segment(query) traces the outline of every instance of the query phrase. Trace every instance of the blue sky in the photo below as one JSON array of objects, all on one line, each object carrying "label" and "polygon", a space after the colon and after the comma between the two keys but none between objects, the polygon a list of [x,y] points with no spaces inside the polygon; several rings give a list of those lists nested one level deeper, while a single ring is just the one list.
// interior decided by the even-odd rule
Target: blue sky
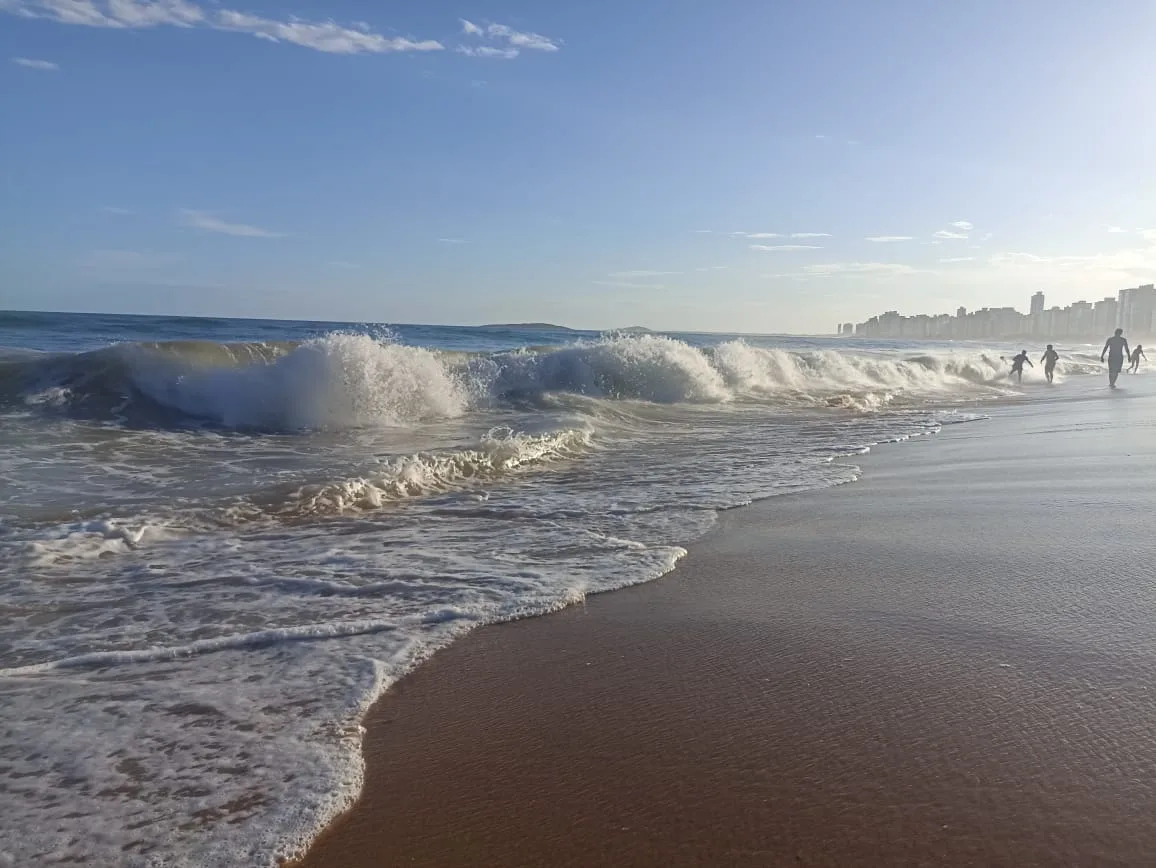
[{"label": "blue sky", "polygon": [[595,328],[640,324],[667,329],[824,332],[890,307],[913,313],[1026,302],[1037,288],[1058,304],[1156,280],[1156,105],[1150,95],[1156,7],[1145,0],[1068,4],[1037,2],[707,2],[700,0],[415,3],[146,0],[0,0],[0,307],[441,323],[544,320]]}]

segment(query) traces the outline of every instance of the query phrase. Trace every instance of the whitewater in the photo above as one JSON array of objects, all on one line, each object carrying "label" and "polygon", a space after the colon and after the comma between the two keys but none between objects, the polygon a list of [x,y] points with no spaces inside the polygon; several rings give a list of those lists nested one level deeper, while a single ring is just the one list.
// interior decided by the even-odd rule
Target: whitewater
[{"label": "whitewater", "polygon": [[[0,865],[227,866],[270,865],[301,855],[318,831],[354,801],[362,784],[361,719],[369,705],[411,668],[477,625],[537,615],[666,574],[724,510],[776,495],[852,482],[860,473],[854,459],[877,444],[933,434],[946,424],[981,421],[998,400],[1025,400],[1046,390],[1037,371],[1016,387],[1006,378],[1008,348],[935,347],[774,337],[582,333],[552,328],[392,326],[0,312],[0,844]],[[1096,358],[1079,349],[1063,353],[1058,380],[1100,371]]]}]

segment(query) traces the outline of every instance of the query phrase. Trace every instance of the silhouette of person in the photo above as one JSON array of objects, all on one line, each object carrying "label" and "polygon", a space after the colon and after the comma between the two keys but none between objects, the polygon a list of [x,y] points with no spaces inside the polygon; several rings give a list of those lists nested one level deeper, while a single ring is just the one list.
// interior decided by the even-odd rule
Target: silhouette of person
[{"label": "silhouette of person", "polygon": [[1147,361],[1142,345],[1138,344],[1136,345],[1129,358],[1131,365],[1129,369],[1131,373],[1136,373],[1138,370],[1141,358]]},{"label": "silhouette of person", "polygon": [[1009,377],[1017,377],[1018,382],[1022,383],[1023,367],[1025,363],[1034,368],[1028,356],[1026,348],[1017,355],[1012,358],[1012,368]]},{"label": "silhouette of person", "polygon": [[1059,359],[1059,355],[1054,349],[1052,344],[1048,344],[1044,353],[1041,358],[1041,362],[1044,366],[1044,373],[1048,383],[1052,383],[1054,378],[1054,370]]},{"label": "silhouette of person", "polygon": [[1108,358],[1108,366],[1109,384],[1111,388],[1115,388],[1118,376],[1123,368],[1125,356],[1131,358],[1131,351],[1121,328],[1117,328],[1112,336],[1107,339],[1101,354],[1102,363],[1106,354]]}]

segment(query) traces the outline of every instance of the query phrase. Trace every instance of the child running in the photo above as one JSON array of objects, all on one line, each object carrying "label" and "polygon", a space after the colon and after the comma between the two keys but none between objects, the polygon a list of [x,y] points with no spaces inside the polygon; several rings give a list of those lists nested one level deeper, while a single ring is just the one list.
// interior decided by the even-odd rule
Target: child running
[{"label": "child running", "polygon": [[1041,361],[1044,366],[1044,372],[1046,379],[1049,384],[1053,383],[1055,367],[1059,359],[1059,355],[1054,349],[1052,344],[1048,344],[1044,353],[1041,358]]},{"label": "child running", "polygon": [[1030,367],[1034,367],[1029,358],[1026,349],[1025,349],[1011,359],[1012,367],[1009,377],[1015,377],[1019,383],[1022,383],[1023,367],[1025,363]]},{"label": "child running", "polygon": [[1137,344],[1132,353],[1129,359],[1131,365],[1129,369],[1130,373],[1137,373],[1141,358],[1147,360],[1141,344]]}]

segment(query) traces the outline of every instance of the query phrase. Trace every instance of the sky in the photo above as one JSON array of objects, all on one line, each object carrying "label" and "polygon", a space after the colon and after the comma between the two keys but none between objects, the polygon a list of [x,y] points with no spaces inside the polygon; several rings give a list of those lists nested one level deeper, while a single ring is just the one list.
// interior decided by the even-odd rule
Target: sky
[{"label": "sky", "polygon": [[1012,304],[1026,311],[1030,294],[1041,288],[1052,306],[1156,281],[1156,103],[1151,94],[1156,4],[1143,0],[1066,4],[1028,0],[877,0],[585,0],[581,3],[327,0],[0,0],[0,308],[458,324],[548,321],[587,329],[640,325],[667,330],[824,333],[890,308],[909,314]]}]

